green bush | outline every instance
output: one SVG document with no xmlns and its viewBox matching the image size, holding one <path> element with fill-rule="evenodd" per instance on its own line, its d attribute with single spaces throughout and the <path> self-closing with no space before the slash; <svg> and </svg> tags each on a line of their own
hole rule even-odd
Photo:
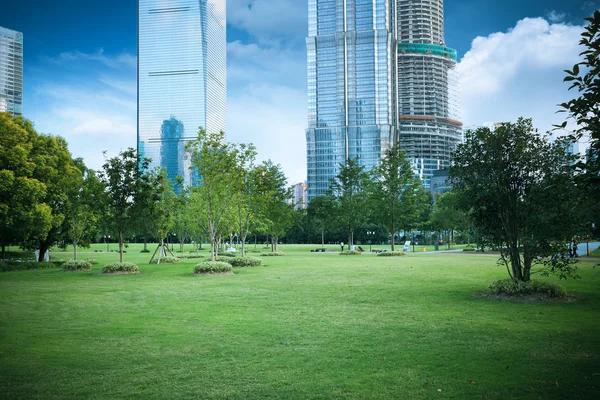
<svg viewBox="0 0 600 400">
<path fill-rule="evenodd" d="M 161 264 L 178 264 L 180 263 L 180 259 L 176 257 L 169 256 L 165 256 L 160 259 Z M 151 261 L 151 264 L 157 264 L 158 262 L 158 258 L 155 259 Z"/>
<path fill-rule="evenodd" d="M 262 253 L 262 251 L 257 249 L 254 249 L 250 250 L 246 250 L 247 253 L 260 253 L 258 254 Z"/>
<path fill-rule="evenodd" d="M 3 272 L 19 271 L 26 270 L 32 270 L 43 269 L 56 268 L 61 266 L 51 262 L 44 262 L 40 263 L 36 262 L 13 262 L 15 261 L 7 262 L 0 262 L 0 271 Z"/>
<path fill-rule="evenodd" d="M 389 252 L 382 252 L 377 254 L 377 256 L 382 257 L 404 256 L 408 255 L 407 254 L 406 252 L 396 251 L 391 251 Z"/>
<path fill-rule="evenodd" d="M 352 256 L 360 255 L 363 254 L 359 251 L 355 250 L 345 250 L 347 251 L 340 252 L 339 255 L 343 255 Z"/>
<path fill-rule="evenodd" d="M 206 261 L 196 265 L 194 268 L 194 274 L 210 274 L 225 273 L 232 272 L 232 265 L 225 262 L 218 262 Z"/>
<path fill-rule="evenodd" d="M 139 252 L 141 253 L 150 253 L 150 250 L 146 250 L 148 249 L 144 250 L 144 249 Z"/>
<path fill-rule="evenodd" d="M 193 259 L 204 258 L 205 256 L 201 254 L 190 254 L 188 255 L 184 255 L 180 256 L 180 258 L 187 259 Z"/>
<path fill-rule="evenodd" d="M 285 256 L 285 253 L 283 252 L 275 251 L 277 252 L 261 253 L 260 256 Z"/>
<path fill-rule="evenodd" d="M 108 264 L 103 267 L 102 272 L 104 274 L 113 274 L 118 273 L 131 274 L 140 272 L 138 266 L 134 264 L 129 262 L 125 262 L 121 263 L 119 262 Z"/>
<path fill-rule="evenodd" d="M 234 258 L 232 257 L 237 257 L 237 253 L 220 252 L 219 251 L 218 256 L 227 257 Z"/>
<path fill-rule="evenodd" d="M 475 250 L 475 248 L 471 248 L 473 247 L 469 248 L 465 248 L 464 247 L 463 252 L 474 252 Z"/>
<path fill-rule="evenodd" d="M 72 261 L 74 260 L 64 263 L 63 266 L 63 271 L 83 271 L 90 270 L 92 267 L 91 263 L 87 261 Z"/>
<path fill-rule="evenodd" d="M 245 256 L 247 257 L 240 257 L 232 258 L 227 261 L 229 263 L 234 267 L 254 267 L 261 266 L 262 262 L 261 258 Z"/>
<path fill-rule="evenodd" d="M 544 297 L 549 297 L 553 298 L 566 296 L 566 292 L 564 288 L 557 284 L 539 281 L 530 281 L 526 282 L 509 279 L 504 279 L 493 282 L 489 286 L 490 291 L 495 294 L 501 294 L 511 296 L 538 295 Z"/>
</svg>

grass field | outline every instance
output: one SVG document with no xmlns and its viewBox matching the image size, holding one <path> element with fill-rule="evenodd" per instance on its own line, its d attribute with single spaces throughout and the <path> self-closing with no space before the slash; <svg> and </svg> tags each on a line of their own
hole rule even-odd
<svg viewBox="0 0 600 400">
<path fill-rule="evenodd" d="M 148 265 L 150 254 L 139 254 L 140 245 L 131 245 L 124 259 L 138 263 L 142 272 L 136 275 L 100 276 L 101 264 L 118 259 L 118 254 L 86 250 L 79 256 L 100 261 L 90 272 L 64 273 L 58 269 L 0 273 L 0 397 L 24 399 L 224 399 L 393 399 L 600 399 L 600 279 L 593 279 L 592 261 L 580 263 L 582 280 L 562 282 L 577 301 L 560 303 L 525 303 L 472 298 L 472 293 L 486 291 L 487 284 L 506 275 L 505 269 L 496 266 L 494 257 L 465 254 L 416 254 L 405 257 L 339 256 L 335 252 L 309 253 L 310 246 L 280 246 L 287 256 L 264 258 L 264 267 L 235 270 L 234 276 L 192 277 L 193 259 L 177 265 Z M 69 259 L 70 253 L 53 253 L 54 257 Z"/>
</svg>

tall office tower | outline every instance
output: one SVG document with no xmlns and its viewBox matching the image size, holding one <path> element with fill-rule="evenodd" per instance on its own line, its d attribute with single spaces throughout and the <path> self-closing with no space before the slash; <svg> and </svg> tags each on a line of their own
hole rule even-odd
<svg viewBox="0 0 600 400">
<path fill-rule="evenodd" d="M 22 106 L 23 76 L 23 33 L 0 27 L 0 112 L 7 112 L 13 115 L 22 115 L 23 110 Z"/>
<path fill-rule="evenodd" d="M 210 133 L 226 131 L 226 0 L 139 0 L 138 51 L 138 152 L 152 161 L 151 166 L 165 168 L 169 178 L 174 182 L 179 175 L 183 178 L 185 185 L 195 185 L 196 174 L 191 168 L 191 155 L 184 146 L 188 141 L 196 139 L 200 126 Z"/>
<path fill-rule="evenodd" d="M 397 120 L 395 71 L 396 65 L 396 45 L 395 0 L 309 0 L 309 34 L 307 40 L 308 76 L 308 128 L 306 132 L 307 142 L 308 200 L 325 193 L 329 186 L 329 180 L 339 172 L 339 165 L 352 158 L 357 158 L 368 170 L 378 164 L 384 152 L 395 141 Z"/>
<path fill-rule="evenodd" d="M 421 178 L 425 187 L 430 187 L 433 171 L 450 167 L 451 153 L 462 139 L 462 124 L 459 117 L 458 81 L 455 70 L 457 59 L 457 50 L 446 47 L 444 39 L 444 27 L 443 0 L 397 0 L 398 59 L 397 64 L 398 88 L 398 125 L 400 145 L 411 161 L 415 174 Z"/>
</svg>

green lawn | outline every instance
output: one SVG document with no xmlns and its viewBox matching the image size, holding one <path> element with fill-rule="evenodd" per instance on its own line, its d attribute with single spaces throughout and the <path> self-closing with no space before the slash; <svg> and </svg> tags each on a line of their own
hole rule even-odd
<svg viewBox="0 0 600 400">
<path fill-rule="evenodd" d="M 495 266 L 495 258 L 466 254 L 410 255 L 406 257 L 340 256 L 333 252 L 316 254 L 307 251 L 318 246 L 279 246 L 288 256 L 264 258 L 264 268 L 236 269 L 234 276 L 192 277 L 193 260 L 177 265 L 147 265 L 150 255 L 139 253 L 140 245 L 131 245 L 125 260 L 137 262 L 142 272 L 138 275 L 100 276 L 101 263 L 117 260 L 118 254 L 86 250 L 80 257 L 100 260 L 91 272 L 62 273 L 58 269 L 0 273 L 0 397 L 30 399 L 80 398 L 85 399 L 213 399 L 340 399 L 428 399 L 593 399 L 600 398 L 600 279 L 593 279 L 592 262 L 581 262 L 581 280 L 563 283 L 579 301 L 566 303 L 523 303 L 472 298 L 472 292 L 486 291 L 487 283 L 506 276 L 505 268 Z M 70 253 L 53 253 L 54 257 L 69 259 Z"/>
</svg>

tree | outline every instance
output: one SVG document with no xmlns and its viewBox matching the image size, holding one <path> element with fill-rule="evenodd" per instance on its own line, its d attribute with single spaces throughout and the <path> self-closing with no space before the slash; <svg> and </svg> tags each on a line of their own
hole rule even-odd
<svg viewBox="0 0 600 400">
<path fill-rule="evenodd" d="M 435 229 L 449 231 L 448 249 L 454 240 L 454 231 L 461 228 L 468 229 L 468 217 L 466 212 L 461 207 L 458 196 L 455 192 L 451 191 L 441 195 L 434 204 L 433 211 L 430 216 L 431 224 Z"/>
<path fill-rule="evenodd" d="M 109 220 L 111 227 L 116 235 L 119 245 L 120 262 L 123 262 L 123 246 L 126 236 L 133 229 L 135 215 L 134 211 L 136 195 L 140 188 L 140 183 L 145 172 L 148 168 L 150 160 L 142 157 L 133 148 L 129 148 L 113 158 L 108 158 L 103 166 L 103 170 L 100 176 L 102 182 L 106 185 L 108 200 L 108 207 L 110 214 Z"/>
<path fill-rule="evenodd" d="M 369 178 L 363 166 L 360 165 L 358 158 L 347 160 L 346 165 L 340 164 L 340 170 L 337 176 L 331 179 L 328 195 L 333 197 L 337 205 L 337 219 L 342 229 L 346 232 L 348 240 L 348 245 L 352 246 L 354 242 L 354 231 L 366 221 L 369 215 L 368 208 L 368 188 Z"/>
<path fill-rule="evenodd" d="M 451 176 L 464 210 L 470 210 L 474 227 L 483 238 L 484 243 L 500 250 L 501 256 L 499 262 L 505 264 L 511 278 L 518 281 L 530 281 L 533 266 L 542 266 L 541 273 L 557 272 L 561 278 L 574 277 L 576 268 L 566 254 L 566 244 L 577 230 L 579 222 L 577 211 L 578 204 L 573 201 L 577 196 L 573 172 L 569 165 L 571 160 L 566 150 L 567 144 L 565 140 L 550 141 L 550 134 L 540 135 L 533 129 L 531 121 L 520 118 L 516 124 L 506 123 L 492 131 L 488 127 L 466 132 L 466 141 L 459 145 L 454 155 L 454 164 L 451 168 Z"/>
<path fill-rule="evenodd" d="M 43 201 L 51 208 L 51 226 L 46 235 L 38 236 L 36 242 L 39 249 L 39 262 L 44 261 L 44 256 L 51 246 L 58 240 L 68 240 L 70 228 L 69 222 L 66 217 L 68 204 L 68 193 L 75 188 L 81 187 L 83 179 L 83 174 L 71 156 L 65 138 L 46 135 L 37 135 L 30 153 L 35 165 L 32 176 L 45 184 L 46 189 Z"/>
<path fill-rule="evenodd" d="M 578 184 L 586 190 L 582 198 L 588 200 L 581 205 L 586 208 L 588 219 L 600 226 L 600 211 L 598 205 L 600 201 L 600 10 L 596 10 L 592 17 L 585 19 L 589 23 L 582 34 L 580 45 L 586 49 L 579 55 L 584 56 L 583 61 L 573 66 L 572 70 L 566 70 L 567 75 L 563 81 L 572 82 L 570 89 L 577 89 L 580 95 L 576 98 L 560 105 L 561 111 L 566 112 L 576 125 L 571 137 L 574 142 L 586 135 L 590 136 L 590 147 L 587 159 L 575 165 L 582 172 L 578 174 Z M 565 121 L 559 128 L 566 128 L 569 121 Z"/>
<path fill-rule="evenodd" d="M 240 178 L 237 173 L 239 169 L 239 149 L 237 145 L 225 143 L 225 132 L 215 133 L 208 133 L 200 127 L 198 139 L 189 143 L 188 147 L 192 152 L 192 161 L 200 177 L 200 184 L 195 189 L 197 195 L 192 197 L 192 201 L 199 201 L 198 206 L 204 209 L 202 213 L 206 218 L 206 225 L 211 245 L 211 260 L 215 261 L 220 237 L 231 227 L 226 223 L 239 194 L 236 189 L 240 186 L 235 181 Z"/>
<path fill-rule="evenodd" d="M 237 230 L 238 236 L 242 244 L 242 256 L 245 256 L 245 247 L 247 236 L 258 214 L 258 210 L 255 204 L 260 204 L 257 182 L 258 178 L 254 164 L 256 156 L 256 149 L 252 144 L 248 145 L 242 144 L 240 148 L 237 176 L 234 182 L 238 187 L 236 188 L 238 192 L 237 201 L 234 211 L 235 230 Z"/>
<path fill-rule="evenodd" d="M 160 264 L 162 256 L 166 255 L 164 239 L 166 238 L 173 223 L 174 210 L 175 204 L 175 194 L 171 182 L 167 176 L 166 169 L 155 170 L 145 174 L 138 182 L 138 188 L 135 203 L 140 204 L 147 208 L 147 216 L 150 220 L 150 233 L 159 240 L 157 264 Z M 156 250 L 150 261 L 151 262 L 154 257 Z"/>
<path fill-rule="evenodd" d="M 271 236 L 271 246 L 273 252 L 277 250 L 277 244 L 280 237 L 284 236 L 293 223 L 293 207 L 287 201 L 291 196 L 290 190 L 287 187 L 287 180 L 280 165 L 274 164 L 270 159 L 258 166 L 255 172 L 255 176 L 257 187 L 256 206 L 263 221 L 266 234 Z"/>
<path fill-rule="evenodd" d="M 47 186 L 42 182 L 33 176 L 36 164 L 32 154 L 33 145 L 38 135 L 35 131 L 30 121 L 26 120 L 21 117 L 13 117 L 6 113 L 0 113 L 0 236 L 1 258 L 6 258 L 5 247 L 11 243 L 22 243 L 30 239 L 44 237 L 48 234 L 52 224 L 51 207 L 44 202 L 47 194 Z"/>
<path fill-rule="evenodd" d="M 400 146 L 397 144 L 386 151 L 380 165 L 372 170 L 373 180 L 371 202 L 375 218 L 386 227 L 391 237 L 391 249 L 395 251 L 395 233 L 402 228 L 406 228 L 412 220 L 416 219 L 421 209 L 425 204 L 419 191 L 422 187 L 419 179 L 415 177 L 409 162 L 406 158 L 405 153 L 400 150 Z"/>
<path fill-rule="evenodd" d="M 106 203 L 106 188 L 93 170 L 86 168 L 81 159 L 76 160 L 79 170 L 83 173 L 81 185 L 72 187 L 67 194 L 66 215 L 66 220 L 69 226 L 68 235 L 73 245 L 73 259 L 77 261 L 77 254 L 78 246 L 88 247 L 92 237 L 96 234 L 103 212 L 104 214 Z"/>
<path fill-rule="evenodd" d="M 314 229 L 320 233 L 322 246 L 324 249 L 325 235 L 326 231 L 333 222 L 335 213 L 335 204 L 332 198 L 328 196 L 319 196 L 312 198 L 307 207 L 307 215 L 311 225 Z"/>
</svg>

